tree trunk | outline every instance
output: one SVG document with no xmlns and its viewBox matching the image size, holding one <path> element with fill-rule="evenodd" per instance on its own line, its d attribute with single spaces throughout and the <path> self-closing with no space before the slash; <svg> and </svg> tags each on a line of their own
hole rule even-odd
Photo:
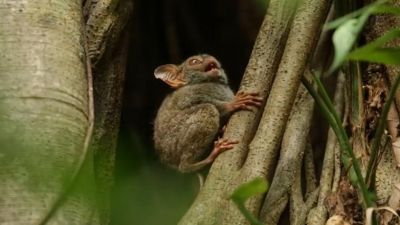
<svg viewBox="0 0 400 225">
<path fill-rule="evenodd" d="M 109 224 L 109 193 L 112 182 L 112 174 L 122 95 L 122 85 L 125 69 L 127 35 L 120 35 L 131 11 L 131 1 L 86 1 L 85 16 L 81 0 L 70 1 L 58 0 L 39 0 L 25 1 L 7 0 L 0 3 L 0 14 L 4 17 L 0 23 L 0 123 L 0 147 L 1 145 L 0 162 L 0 224 Z M 93 141 L 92 132 L 94 123 L 93 76 L 95 76 L 96 118 Z M 101 68 L 92 67 L 90 61 L 96 62 L 102 60 Z"/>
<path fill-rule="evenodd" d="M 317 39 L 319 32 L 327 14 L 331 1 L 310 0 L 300 1 L 298 9 L 294 1 L 278 1 L 270 0 L 268 11 L 258 36 L 240 88 L 242 91 L 262 93 L 267 100 L 261 120 L 259 122 L 260 114 L 252 112 L 239 112 L 233 115 L 228 124 L 224 137 L 241 141 L 235 148 L 220 155 L 213 164 L 206 181 L 195 201 L 179 224 L 244 224 L 248 223 L 231 202 L 228 197 L 239 184 L 249 181 L 256 177 L 270 178 L 274 171 L 276 158 L 279 152 L 281 139 L 296 95 L 300 80 Z M 258 215 L 262 204 L 262 196 L 250 200 L 248 207 L 253 214 Z M 276 72 L 276 76 L 273 85 L 272 81 Z"/>
<path fill-rule="evenodd" d="M 96 179 L 98 209 L 99 209 L 100 224 L 109 224 L 110 220 L 110 199 L 111 189 L 114 183 L 114 173 L 115 153 L 119 128 L 122 102 L 122 97 L 127 57 L 127 53 L 129 45 L 128 40 L 129 36 L 127 31 L 122 31 L 126 24 L 132 11 L 132 1 L 122 1 L 118 4 L 113 1 L 104 0 L 102 1 L 87 1 L 85 6 L 87 17 L 86 28 L 88 36 L 89 49 L 90 60 L 97 65 L 93 65 L 93 78 L 95 106 L 95 123 L 91 146 L 94 156 L 94 167 Z"/>
<path fill-rule="evenodd" d="M 49 224 L 81 224 L 89 222 L 93 213 L 94 194 L 89 188 L 94 181 L 93 171 L 82 165 L 86 158 L 87 140 L 90 136 L 91 119 L 90 114 L 91 107 L 88 96 L 88 78 L 86 72 L 86 63 L 82 31 L 84 26 L 80 0 L 70 1 L 56 0 L 51 2 L 44 0 L 20 1 L 7 0 L 1 3 L 0 13 L 3 17 L 0 28 L 0 74 L 1 78 L 0 89 L 0 137 L 2 149 L 0 169 L 0 189 L 2 194 L 0 198 L 0 223 L 5 224 L 39 224 L 46 220 Z M 63 200 L 59 211 L 48 218 L 50 212 L 57 205 L 67 189 L 72 193 Z M 72 182 L 79 173 L 75 186 Z"/>
</svg>

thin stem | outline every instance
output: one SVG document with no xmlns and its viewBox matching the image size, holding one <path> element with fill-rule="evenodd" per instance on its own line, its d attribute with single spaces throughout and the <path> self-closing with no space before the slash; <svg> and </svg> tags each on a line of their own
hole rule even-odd
<svg viewBox="0 0 400 225">
<path fill-rule="evenodd" d="M 333 114 L 334 119 L 339 123 L 342 124 L 340 119 L 337 113 L 334 105 L 324 87 L 320 79 L 320 76 L 314 72 L 312 70 L 312 73 L 314 80 L 316 83 L 318 90 L 318 92 L 327 106 L 329 111 Z"/>
<path fill-rule="evenodd" d="M 400 83 L 400 74 L 398 74 L 391 88 L 387 99 L 385 103 L 383 108 L 382 113 L 379 119 L 376 132 L 373 141 L 372 140 L 371 154 L 367 169 L 366 176 L 367 183 L 370 185 L 373 182 L 371 182 L 373 175 L 373 171 L 375 171 L 377 164 L 377 154 L 381 141 L 382 136 L 384 132 L 386 125 L 387 116 L 391 105 L 394 98 L 395 93 Z"/>
<path fill-rule="evenodd" d="M 321 90 L 322 96 L 317 93 L 309 82 L 305 78 L 301 78 L 303 83 L 309 92 L 315 100 L 334 131 L 343 150 L 350 156 L 351 160 L 351 165 L 353 168 L 357 178 L 355 182 L 356 182 L 361 190 L 362 195 L 364 199 L 365 206 L 368 207 L 372 206 L 373 203 L 368 192 L 368 190 L 363 178 L 358 162 L 350 145 L 349 139 L 341 123 L 341 121 L 338 117 L 331 101 L 324 88 L 320 82 L 318 86 L 319 79 L 316 80 L 319 90 Z M 342 158 L 343 161 L 346 167 L 350 166 L 350 162 L 347 161 Z M 332 108 L 329 107 L 332 106 Z"/>
</svg>

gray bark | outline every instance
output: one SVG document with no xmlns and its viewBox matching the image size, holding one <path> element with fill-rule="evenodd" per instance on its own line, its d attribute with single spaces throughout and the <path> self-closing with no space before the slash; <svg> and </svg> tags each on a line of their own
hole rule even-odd
<svg viewBox="0 0 400 225">
<path fill-rule="evenodd" d="M 110 196 L 114 181 L 114 176 L 115 153 L 119 128 L 126 63 L 128 47 L 128 32 L 123 30 L 128 21 L 132 11 L 132 2 L 128 0 L 119 2 L 114 0 L 108 0 L 96 1 L 88 0 L 85 5 L 87 16 L 86 28 L 88 37 L 88 49 L 91 61 L 96 63 L 93 67 L 93 78 L 95 105 L 95 116 L 93 138 L 91 145 L 91 149 L 94 155 L 94 167 L 96 180 L 98 209 L 99 211 L 100 224 L 109 224 L 110 220 Z"/>
<path fill-rule="evenodd" d="M 109 193 L 111 188 L 116 142 L 118 132 L 126 54 L 127 35 L 120 36 L 132 10 L 131 1 L 124 1 L 120 4 L 116 1 L 85 1 L 90 6 L 83 17 L 82 1 L 46 0 L 7 0 L 0 3 L 0 13 L 3 17 L 0 23 L 0 110 L 0 172 L 0 224 L 109 224 Z M 92 75 L 95 75 L 96 117 L 93 140 L 91 140 L 94 120 L 93 84 Z M 92 60 L 103 60 L 102 65 L 97 68 L 92 68 L 87 52 L 91 52 Z"/>
<path fill-rule="evenodd" d="M 238 211 L 235 205 L 227 198 L 238 185 L 257 177 L 268 177 L 273 174 L 275 161 L 280 145 L 280 141 L 296 95 L 300 80 L 317 39 L 319 32 L 329 8 L 331 1 L 316 1 L 310 0 L 300 1 L 301 6 L 289 36 L 290 41 L 286 43 L 285 51 L 282 56 L 283 45 L 286 39 L 296 7 L 293 1 L 270 1 L 269 8 L 255 45 L 241 85 L 241 91 L 259 92 L 268 98 L 261 121 L 258 125 L 258 115 L 251 112 L 239 112 L 233 115 L 228 124 L 224 137 L 241 142 L 235 148 L 220 155 L 213 164 L 206 181 L 195 202 L 180 222 L 180 224 L 247 224 L 248 222 Z M 248 209 L 257 216 L 263 199 L 259 197 L 249 200 Z M 275 73 L 277 74 L 271 89 L 271 82 Z M 280 62 L 279 69 L 276 67 Z"/>
<path fill-rule="evenodd" d="M 95 70 L 94 85 L 94 95 L 95 99 L 103 99 L 95 103 L 95 124 L 93 136 L 93 141 L 91 145 L 94 155 L 94 167 L 96 175 L 96 183 L 98 191 L 98 204 L 100 212 L 100 224 L 108 224 L 110 212 L 110 195 L 111 189 L 114 183 L 114 175 L 115 153 L 119 128 L 122 101 L 122 94 L 127 54 L 128 36 L 126 32 L 119 43 L 121 45 L 113 51 L 106 51 L 104 55 L 104 59 L 107 63 Z"/>
<path fill-rule="evenodd" d="M 90 135 L 90 107 L 88 93 L 88 79 L 86 73 L 86 59 L 82 40 L 83 20 L 80 0 L 71 1 L 55 0 L 50 2 L 45 0 L 6 0 L 0 3 L 0 13 L 2 17 L 0 24 L 0 103 L 0 140 L 1 144 L 0 169 L 0 224 L 39 224 L 46 221 L 50 224 L 81 224 L 89 222 L 93 213 L 94 193 L 90 188 L 94 181 L 93 172 L 88 164 L 83 165 L 87 156 L 85 146 Z M 54 207 L 61 208 L 51 218 L 47 218 Z M 66 198 L 62 198 L 67 190 L 70 194 Z"/>
<path fill-rule="evenodd" d="M 195 201 L 189 210 L 181 220 L 179 224 L 220 224 L 223 215 L 221 210 L 230 200 L 226 198 L 230 193 L 229 186 L 238 172 L 247 154 L 248 144 L 253 137 L 260 117 L 260 111 L 255 112 L 241 111 L 234 114 L 231 118 L 227 126 L 224 137 L 233 140 L 237 140 L 240 142 L 233 149 L 222 154 L 216 159 L 211 168 L 206 181 Z M 251 57 L 241 84 L 240 90 L 247 92 L 259 92 L 263 97 L 267 98 L 280 59 L 283 52 L 284 45 L 293 16 L 294 9 L 293 2 L 289 0 L 271 0 L 269 4 L 269 8 L 259 32 Z"/>
</svg>

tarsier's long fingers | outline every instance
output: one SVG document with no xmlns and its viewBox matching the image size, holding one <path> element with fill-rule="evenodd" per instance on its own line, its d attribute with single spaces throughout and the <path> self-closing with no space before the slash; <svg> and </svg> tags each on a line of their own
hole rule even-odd
<svg viewBox="0 0 400 225">
<path fill-rule="evenodd" d="M 251 98 L 246 99 L 248 98 L 244 99 L 238 99 L 235 103 L 240 105 L 241 104 L 256 106 L 261 106 L 262 102 L 262 100 L 255 99 Z"/>
<path fill-rule="evenodd" d="M 234 111 L 242 109 L 243 110 L 247 110 L 252 111 L 252 107 L 250 106 L 260 107 L 262 104 L 263 98 L 258 96 L 260 95 L 257 93 L 250 93 L 238 92 L 233 101 L 234 102 L 229 103 L 228 107 L 229 107 L 231 111 Z"/>
<path fill-rule="evenodd" d="M 251 99 L 255 101 L 259 101 L 259 102 L 263 100 L 263 98 L 258 95 L 260 94 L 256 93 L 246 93 L 240 92 L 235 96 L 235 100 L 240 100 Z"/>
<path fill-rule="evenodd" d="M 236 141 L 232 141 L 228 139 L 224 138 L 220 139 L 214 142 L 216 148 L 226 149 L 230 149 L 231 145 L 233 149 L 233 146 L 238 143 L 240 142 Z"/>
<path fill-rule="evenodd" d="M 214 159 L 221 153 L 227 150 L 229 150 L 233 148 L 237 143 L 240 143 L 237 141 L 232 141 L 228 139 L 224 138 L 222 139 L 218 139 L 218 140 L 214 142 L 214 148 L 211 153 L 210 156 Z"/>
<path fill-rule="evenodd" d="M 236 96 L 249 95 L 255 96 L 259 96 L 259 93 L 255 92 L 251 92 L 247 93 L 243 91 L 239 91 Z"/>
<path fill-rule="evenodd" d="M 233 111 L 236 111 L 241 109 L 242 110 L 252 111 L 254 110 L 250 107 L 252 106 L 247 105 L 243 103 L 244 104 L 232 104 Z"/>
</svg>

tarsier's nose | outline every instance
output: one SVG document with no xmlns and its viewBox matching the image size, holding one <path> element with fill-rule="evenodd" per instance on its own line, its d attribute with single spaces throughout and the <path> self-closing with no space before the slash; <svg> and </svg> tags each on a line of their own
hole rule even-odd
<svg viewBox="0 0 400 225">
<path fill-rule="evenodd" d="M 213 62 L 208 63 L 207 68 L 206 66 L 205 72 L 211 71 L 213 69 L 218 69 L 218 67 L 217 63 L 212 61 Z"/>
</svg>

